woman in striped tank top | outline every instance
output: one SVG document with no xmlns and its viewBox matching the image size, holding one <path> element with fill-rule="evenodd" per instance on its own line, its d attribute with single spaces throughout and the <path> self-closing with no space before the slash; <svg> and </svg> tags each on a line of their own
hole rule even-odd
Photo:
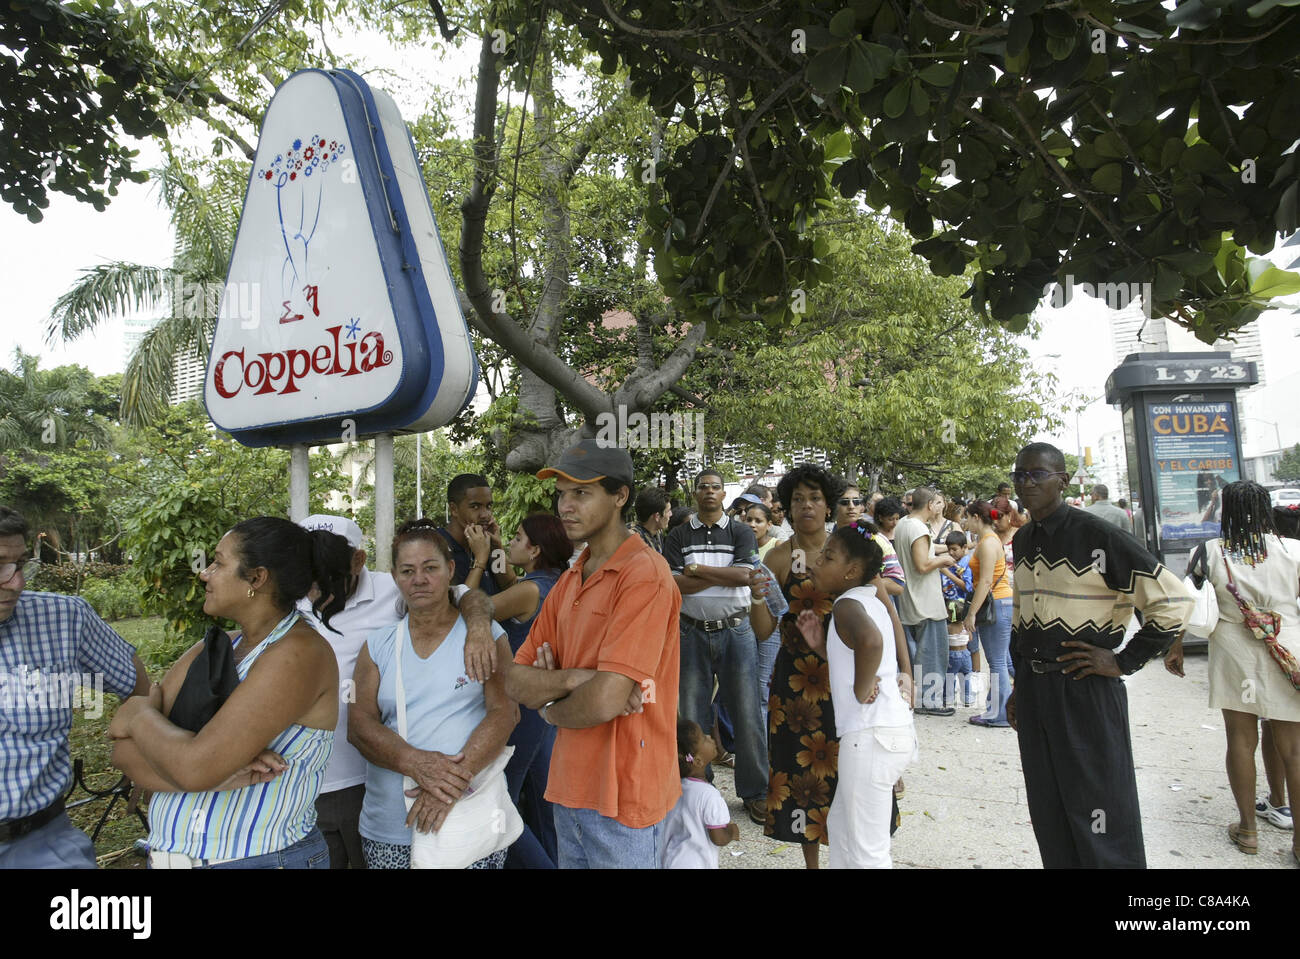
<svg viewBox="0 0 1300 959">
<path fill-rule="evenodd" d="M 339 681 L 335 657 L 329 644 L 299 617 L 294 605 L 317 584 L 326 600 L 313 605 L 323 624 L 344 606 L 350 570 L 328 538 L 340 538 L 324 530 L 308 532 L 284 519 L 260 517 L 239 523 L 222 538 L 212 563 L 199 575 L 205 586 L 204 613 L 218 619 L 233 619 L 241 628 L 234 654 L 238 684 L 212 718 L 195 733 L 169 722 L 168 717 L 190 667 L 205 645 L 201 641 L 183 655 L 147 697 L 133 697 L 121 706 L 113 721 L 114 764 L 155 796 L 150 803 L 150 864 L 152 868 L 328 868 L 328 850 L 316 824 L 315 801 L 332 747 L 338 707 Z"/>
</svg>

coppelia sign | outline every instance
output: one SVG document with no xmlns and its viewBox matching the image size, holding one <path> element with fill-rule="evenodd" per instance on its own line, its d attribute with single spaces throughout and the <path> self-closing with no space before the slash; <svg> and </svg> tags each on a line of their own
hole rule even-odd
<svg viewBox="0 0 1300 959">
<path fill-rule="evenodd" d="M 341 437 L 433 429 L 450 421 L 472 400 L 479 371 L 409 133 L 393 100 L 348 70 L 295 72 L 277 89 L 264 118 L 210 353 L 204 395 L 211 421 L 248 446 L 338 441 Z"/>
</svg>

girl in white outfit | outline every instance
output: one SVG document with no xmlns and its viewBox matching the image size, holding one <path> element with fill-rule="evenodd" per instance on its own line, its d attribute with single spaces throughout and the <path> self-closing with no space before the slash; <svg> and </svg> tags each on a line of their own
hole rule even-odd
<svg viewBox="0 0 1300 959">
<path fill-rule="evenodd" d="M 839 740 L 839 778 L 827 822 L 831 868 L 891 868 L 890 825 L 893 785 L 916 756 L 916 741 L 911 711 L 898 686 L 892 622 L 874 586 L 864 585 L 879 574 L 884 559 L 881 548 L 866 529 L 855 524 L 835 530 L 811 570 L 816 590 L 836 596 L 826 643 L 833 706 Z M 805 611 L 797 622 L 808 644 L 821 644 L 820 627 L 817 617 Z"/>
<path fill-rule="evenodd" d="M 727 803 L 717 788 L 704 779 L 708 766 L 719 754 L 718 745 L 691 720 L 678 719 L 677 729 L 679 768 L 682 779 L 682 795 L 665 819 L 661 869 L 719 868 L 719 848 L 739 838 L 739 827 L 731 821 Z"/>
</svg>

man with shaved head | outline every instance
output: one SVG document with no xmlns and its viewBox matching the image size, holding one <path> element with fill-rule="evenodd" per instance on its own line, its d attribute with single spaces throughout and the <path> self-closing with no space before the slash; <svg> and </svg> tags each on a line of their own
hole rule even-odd
<svg viewBox="0 0 1300 959">
<path fill-rule="evenodd" d="M 1142 868 L 1146 865 L 1130 736 L 1126 690 L 1122 679 L 1168 649 L 1192 613 L 1193 599 L 1183 583 L 1130 535 L 1085 510 L 1069 508 L 1061 498 L 1069 478 L 1060 449 L 1036 442 L 1019 451 L 1013 474 L 1017 495 L 1033 519 L 1014 535 L 1014 596 L 1011 652 L 1016 683 L 1007 706 L 1007 719 L 1017 731 L 1030 814 L 1044 867 Z M 1116 653 L 1135 609 L 1141 612 L 1143 625 L 1123 650 Z"/>
</svg>

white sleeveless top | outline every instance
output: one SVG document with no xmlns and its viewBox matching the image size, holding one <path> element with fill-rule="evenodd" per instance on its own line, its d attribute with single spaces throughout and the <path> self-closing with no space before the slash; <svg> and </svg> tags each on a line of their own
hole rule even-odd
<svg viewBox="0 0 1300 959">
<path fill-rule="evenodd" d="M 854 651 L 841 640 L 836 629 L 833 614 L 826 644 L 830 673 L 830 683 L 837 736 L 842 737 L 852 732 L 874 727 L 911 726 L 912 715 L 897 686 L 897 661 L 892 621 L 876 593 L 876 587 L 867 585 L 848 589 L 836 601 L 836 608 L 847 602 L 855 602 L 862 606 L 881 634 L 883 641 L 882 657 L 877 672 L 879 679 L 879 694 L 871 704 L 860 703 L 853 690 L 855 670 Z"/>
</svg>

